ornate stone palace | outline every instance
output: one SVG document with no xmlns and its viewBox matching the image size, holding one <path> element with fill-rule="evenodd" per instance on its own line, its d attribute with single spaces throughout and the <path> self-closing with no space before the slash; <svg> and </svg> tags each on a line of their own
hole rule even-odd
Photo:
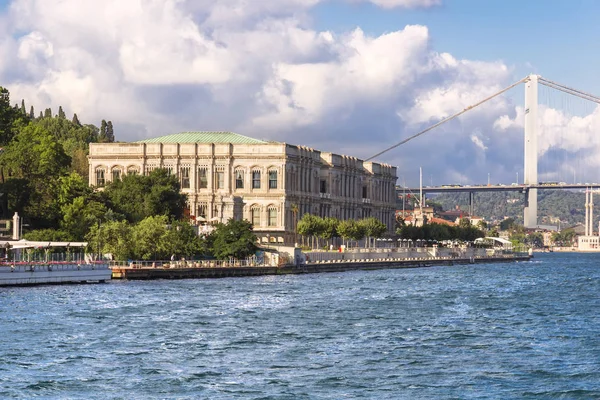
<svg viewBox="0 0 600 400">
<path fill-rule="evenodd" d="M 251 221 L 259 240 L 290 244 L 294 242 L 297 221 L 306 213 L 327 217 L 332 216 L 343 220 L 376 217 L 387 225 L 390 232 L 394 230 L 396 168 L 390 165 L 364 161 L 353 157 L 318 151 L 307 147 L 276 142 L 268 142 L 228 132 L 190 132 L 170 135 L 129 143 L 91 143 L 89 155 L 89 184 L 99 188 L 125 174 L 137 173 L 146 174 L 157 168 L 164 168 L 178 176 L 182 192 L 187 195 L 190 214 L 197 223 L 214 221 L 225 222 L 231 218 Z"/>
</svg>

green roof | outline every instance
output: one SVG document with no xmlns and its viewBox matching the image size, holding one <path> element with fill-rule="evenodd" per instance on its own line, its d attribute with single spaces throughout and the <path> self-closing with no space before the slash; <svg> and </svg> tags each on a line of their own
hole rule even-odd
<svg viewBox="0 0 600 400">
<path fill-rule="evenodd" d="M 205 131 L 200 132 L 185 132 L 137 141 L 136 143 L 221 143 L 244 144 L 265 144 L 267 142 L 231 132 Z"/>
</svg>

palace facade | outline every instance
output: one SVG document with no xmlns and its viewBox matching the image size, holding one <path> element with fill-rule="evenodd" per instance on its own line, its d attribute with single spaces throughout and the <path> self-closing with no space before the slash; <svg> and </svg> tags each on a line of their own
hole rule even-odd
<svg viewBox="0 0 600 400">
<path fill-rule="evenodd" d="M 395 201 L 396 168 L 390 165 L 364 161 L 353 157 L 318 151 L 307 147 L 276 142 L 267 142 L 229 132 L 186 132 L 129 143 L 91 143 L 89 155 L 89 185 L 100 188 L 126 174 L 147 174 L 157 168 L 164 168 L 178 176 L 182 192 L 186 194 L 190 214 L 197 223 L 214 221 L 225 222 L 230 218 L 248 220 L 253 224 L 255 232 L 261 241 L 288 244 L 294 244 L 297 221 L 306 213 L 342 219 L 359 219 L 373 216 L 385 223 L 390 233 L 394 231 Z"/>
</svg>

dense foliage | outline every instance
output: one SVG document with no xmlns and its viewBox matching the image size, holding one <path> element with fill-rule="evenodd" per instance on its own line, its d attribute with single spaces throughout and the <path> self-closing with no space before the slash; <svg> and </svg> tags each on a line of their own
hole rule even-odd
<svg viewBox="0 0 600 400">
<path fill-rule="evenodd" d="M 426 224 L 421 227 L 410 225 L 404 225 L 398 228 L 397 233 L 402 239 L 410 239 L 414 241 L 418 239 L 425 240 L 435 240 L 439 241 L 446 240 L 454 240 L 473 241 L 478 238 L 486 236 L 485 235 L 484 231 L 474 226 L 466 219 L 461 219 L 459 226 L 451 226 L 442 224 L 432 223 Z"/>
<path fill-rule="evenodd" d="M 304 214 L 298 223 L 297 227 L 297 231 L 302 237 L 304 243 L 306 243 L 306 239 L 310 239 L 311 245 L 315 245 L 319 246 L 319 239 L 324 239 L 328 244 L 332 238 L 339 237 L 346 241 L 354 240 L 358 241 L 366 238 L 365 245 L 366 247 L 370 241 L 383 236 L 387 229 L 386 225 L 374 217 L 358 220 L 349 220 L 341 221 L 336 218 L 330 217 L 323 218 L 309 214 Z"/>
<path fill-rule="evenodd" d="M 111 183 L 105 188 L 104 193 L 111 209 L 125 217 L 129 222 L 136 223 L 141 221 L 148 217 L 158 215 L 164 215 L 174 220 L 182 219 L 187 197 L 180 192 L 180 187 L 177 177 L 169 174 L 166 169 L 156 169 L 147 176 L 134 174 L 124 175 L 122 179 Z"/>
<path fill-rule="evenodd" d="M 255 253 L 257 249 L 257 238 L 253 232 L 251 223 L 245 220 L 239 221 L 231 219 L 225 224 L 220 223 L 216 225 L 215 230 L 211 233 L 207 239 L 211 254 L 220 259 L 225 260 L 229 258 L 243 259 Z"/>
<path fill-rule="evenodd" d="M 226 224 L 219 224 L 209 237 L 199 237 L 194 227 L 185 220 L 186 196 L 181 193 L 178 179 L 163 169 L 157 169 L 148 175 L 126 174 L 120 179 L 110 183 L 100 192 L 89 187 L 87 158 L 90 142 L 115 142 L 115 132 L 111 121 L 102 120 L 100 127 L 82 123 L 76 114 L 69 120 L 61 106 L 55 116 L 48 107 L 37 118 L 32 106 L 28 112 L 24 100 L 21 105 L 11 106 L 8 90 L 0 87 L 0 187 L 3 218 L 11 218 L 15 211 L 23 218 L 26 238 L 30 240 L 51 241 L 88 241 L 88 252 L 110 254 L 117 260 L 137 259 L 148 260 L 207 256 L 244 258 L 256 251 L 256 239 L 248 221 L 230 221 Z"/>
<path fill-rule="evenodd" d="M 559 219 L 562 226 L 584 222 L 585 212 L 585 193 L 580 191 L 564 190 L 538 190 L 538 213 L 540 223 L 558 225 Z M 502 220 L 506 217 L 512 218 L 519 223 L 523 223 L 524 194 L 515 192 L 495 192 L 491 193 L 475 193 L 474 214 L 490 220 Z M 435 196 L 432 200 L 447 210 L 452 209 L 458 205 L 464 210 L 468 210 L 469 198 L 467 193 L 449 193 Z M 600 201 L 596 201 L 594 214 L 600 213 Z"/>
<path fill-rule="evenodd" d="M 57 228 L 63 223 L 65 208 L 75 199 L 70 197 L 68 205 L 61 196 L 65 190 L 63 178 L 75 172 L 83 182 L 87 182 L 88 167 L 87 158 L 89 143 L 100 141 L 99 129 L 93 125 L 82 125 L 75 115 L 72 120 L 68 120 L 61 106 L 57 115 L 53 116 L 51 110 L 47 109 L 36 118 L 33 106 L 28 112 L 24 100 L 20 106 L 11 107 L 9 93 L 6 89 L 0 87 L 0 190 L 2 194 L 0 198 L 2 218 L 10 218 L 16 212 L 25 217 L 25 225 L 29 230 Z M 81 238 L 84 228 L 78 227 L 79 232 L 63 232 L 57 235 Z M 77 208 L 88 207 L 79 201 L 73 207 Z M 65 227 L 60 228 L 69 230 L 74 226 L 67 221 Z"/>
</svg>

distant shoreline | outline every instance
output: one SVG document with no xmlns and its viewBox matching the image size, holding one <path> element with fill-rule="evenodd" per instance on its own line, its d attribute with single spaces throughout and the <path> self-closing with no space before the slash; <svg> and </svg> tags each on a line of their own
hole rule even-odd
<svg viewBox="0 0 600 400">
<path fill-rule="evenodd" d="M 600 253 L 600 247 L 599 249 L 589 250 L 581 250 L 575 247 L 554 247 L 550 249 L 533 249 L 534 254 L 535 253 L 549 253 L 553 252 L 562 253 Z"/>
</svg>

